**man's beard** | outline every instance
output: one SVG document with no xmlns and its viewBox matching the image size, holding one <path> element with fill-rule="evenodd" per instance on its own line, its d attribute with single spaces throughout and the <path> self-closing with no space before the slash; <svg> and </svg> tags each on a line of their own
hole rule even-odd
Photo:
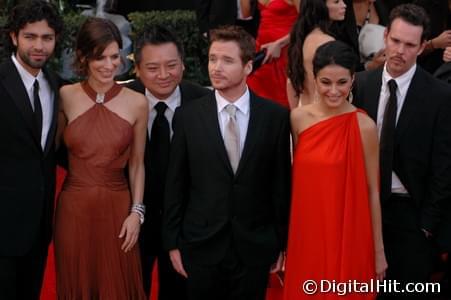
<svg viewBox="0 0 451 300">
<path fill-rule="evenodd" d="M 24 53 L 20 51 L 17 52 L 23 62 L 30 67 L 34 69 L 40 69 L 47 63 L 48 59 L 37 61 L 32 60 L 27 53 Z"/>
</svg>

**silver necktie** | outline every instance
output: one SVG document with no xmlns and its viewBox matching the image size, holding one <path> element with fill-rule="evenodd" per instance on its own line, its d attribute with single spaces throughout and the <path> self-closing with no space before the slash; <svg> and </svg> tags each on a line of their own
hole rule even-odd
<svg viewBox="0 0 451 300">
<path fill-rule="evenodd" d="M 229 115 L 229 119 L 225 126 L 224 133 L 224 142 L 225 146 L 229 159 L 231 165 L 234 172 L 235 173 L 237 169 L 239 163 L 240 157 L 240 146 L 239 129 L 236 118 L 236 113 L 237 107 L 231 104 L 229 104 L 224 108 Z"/>
</svg>

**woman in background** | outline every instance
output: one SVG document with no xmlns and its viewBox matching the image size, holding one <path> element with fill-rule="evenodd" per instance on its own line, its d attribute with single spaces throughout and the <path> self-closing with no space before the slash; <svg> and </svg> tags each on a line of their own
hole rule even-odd
<svg viewBox="0 0 451 300">
<path fill-rule="evenodd" d="M 370 283 L 371 279 L 383 279 L 387 266 L 382 237 L 378 184 L 378 142 L 376 125 L 367 115 L 353 106 L 346 100 L 352 89 L 357 58 L 352 49 L 342 41 L 330 41 L 319 47 L 313 59 L 314 82 L 318 95 L 317 102 L 294 109 L 291 114 L 292 133 L 296 144 L 293 162 L 292 197 L 284 288 L 284 300 L 313 299 L 375 299 L 375 294 L 363 293 L 343 295 L 336 293 L 318 293 L 309 296 L 303 288 L 308 280 L 313 280 L 319 285 L 323 279 L 340 283 L 355 281 L 361 283 Z"/>
<path fill-rule="evenodd" d="M 148 105 L 144 96 L 117 84 L 114 79 L 121 62 L 119 50 L 122 46 L 120 34 L 116 26 L 109 20 L 97 18 L 89 18 L 81 27 L 77 37 L 75 66 L 78 73 L 87 78 L 83 82 L 65 86 L 61 88 L 60 132 L 69 152 L 69 163 L 68 174 L 59 199 L 56 214 L 55 237 L 55 249 L 58 299 L 76 299 L 83 300 L 100 299 L 123 300 L 130 299 L 144 300 L 145 296 L 142 287 L 141 271 L 138 248 L 136 244 L 145 209 L 142 204 L 144 181 L 144 166 L 143 162 L 147 123 Z M 128 164 L 129 173 L 128 182 L 124 175 L 124 168 Z"/>
<path fill-rule="evenodd" d="M 349 9 L 347 9 L 344 21 L 335 23 L 331 30 L 333 31 L 336 38 L 352 46 L 355 52 L 360 54 L 360 63 L 356 70 L 374 69 L 383 65 L 385 61 L 383 34 L 383 26 L 387 26 L 389 11 L 384 2 L 373 0 L 344 0 Z M 365 26 L 373 26 L 373 29 L 362 33 L 366 35 L 366 38 L 361 38 L 362 45 L 359 45 L 359 37 L 363 29 L 365 30 Z M 364 50 L 363 53 L 360 49 Z"/>
<path fill-rule="evenodd" d="M 314 91 L 314 82 L 312 68 L 312 62 L 315 51 L 321 45 L 334 39 L 329 30 L 332 22 L 344 20 L 346 8 L 346 6 L 343 0 L 304 0 L 301 2 L 300 13 L 290 35 L 290 41 L 288 51 L 288 81 L 286 85 L 289 104 L 292 109 L 300 105 L 305 105 L 313 102 L 315 98 Z"/>
<path fill-rule="evenodd" d="M 266 53 L 261 66 L 250 75 L 247 82 L 250 88 L 258 95 L 268 99 L 273 100 L 282 105 L 288 108 L 288 101 L 286 91 L 286 86 L 287 46 L 291 29 L 298 15 L 299 5 L 299 0 L 259 0 L 258 5 L 261 15 L 260 23 L 256 41 L 257 51 L 265 49 Z M 246 6 L 241 6 L 245 15 Z M 249 2 L 251 0 L 244 0 Z"/>
</svg>

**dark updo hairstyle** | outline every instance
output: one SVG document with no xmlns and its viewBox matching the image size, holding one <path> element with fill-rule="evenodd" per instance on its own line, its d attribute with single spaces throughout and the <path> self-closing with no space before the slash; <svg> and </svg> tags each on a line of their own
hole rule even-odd
<svg viewBox="0 0 451 300">
<path fill-rule="evenodd" d="M 287 74 L 297 95 L 299 95 L 301 92 L 305 77 L 305 70 L 303 58 L 303 46 L 305 39 L 315 28 L 319 28 L 324 33 L 330 34 L 329 29 L 331 22 L 329 15 L 329 11 L 325 0 L 302 0 L 301 2 L 299 15 L 290 33 L 290 40 L 288 48 L 288 57 Z"/>
<path fill-rule="evenodd" d="M 113 22 L 107 19 L 102 18 L 90 17 L 82 24 L 77 36 L 75 50 L 75 59 L 73 64 L 74 70 L 80 76 L 88 76 L 88 62 L 101 56 L 103 52 L 112 42 L 116 42 L 121 50 L 122 46 L 122 39 L 119 30 Z"/>
<path fill-rule="evenodd" d="M 355 72 L 356 67 L 358 62 L 358 58 L 353 49 L 348 45 L 343 42 L 336 40 L 327 42 L 319 47 L 316 51 L 313 60 L 313 73 L 316 78 L 318 72 L 322 69 L 327 66 L 334 65 L 338 65 L 348 70 L 352 76 Z"/>
</svg>

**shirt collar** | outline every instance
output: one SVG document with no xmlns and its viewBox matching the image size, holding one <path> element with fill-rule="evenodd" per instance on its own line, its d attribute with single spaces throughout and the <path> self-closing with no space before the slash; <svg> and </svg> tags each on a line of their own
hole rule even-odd
<svg viewBox="0 0 451 300">
<path fill-rule="evenodd" d="M 246 115 L 249 113 L 250 101 L 250 95 L 248 87 L 246 85 L 246 89 L 242 96 L 241 96 L 235 101 L 233 103 L 229 101 L 220 95 L 220 94 L 216 89 L 215 91 L 215 95 L 217 102 L 217 108 L 218 112 L 220 112 L 224 109 L 226 105 L 231 104 L 232 104 L 237 107 L 237 109 Z"/>
<path fill-rule="evenodd" d="M 42 83 L 43 75 L 43 73 L 41 69 L 36 77 L 31 74 L 19 63 L 14 54 L 11 57 L 14 64 L 15 65 L 27 91 L 31 89 L 33 85 L 35 80 L 38 79 L 39 82 Z"/>
<path fill-rule="evenodd" d="M 383 71 L 383 86 L 386 87 L 389 80 L 393 79 L 396 81 L 397 85 L 400 95 L 405 95 L 409 86 L 410 82 L 412 79 L 415 73 L 416 69 L 416 64 L 415 64 L 406 72 L 400 76 L 394 78 L 388 73 L 387 69 L 387 65 L 385 63 Z"/>
<path fill-rule="evenodd" d="M 180 90 L 179 86 L 176 87 L 176 88 L 170 96 L 166 99 L 159 99 L 154 96 L 146 87 L 145 92 L 145 94 L 147 98 L 148 98 L 151 105 L 153 107 L 159 102 L 163 102 L 167 105 L 170 110 L 174 112 L 178 106 L 179 106 L 181 101 Z"/>
</svg>

